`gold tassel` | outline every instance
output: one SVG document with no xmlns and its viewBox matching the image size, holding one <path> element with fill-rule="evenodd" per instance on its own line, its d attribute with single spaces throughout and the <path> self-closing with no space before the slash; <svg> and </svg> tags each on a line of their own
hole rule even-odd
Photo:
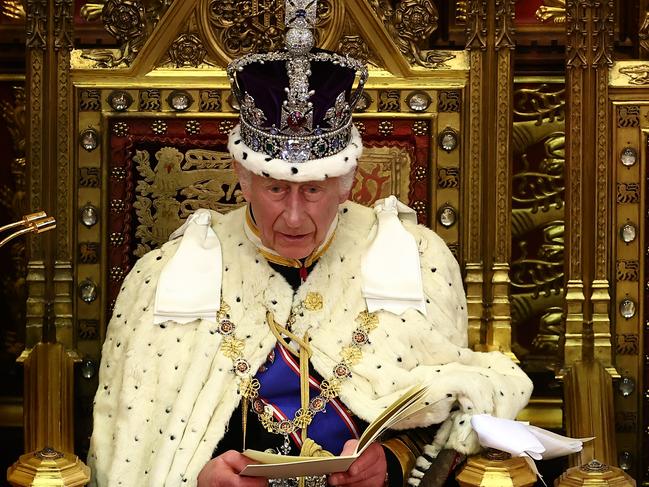
<svg viewBox="0 0 649 487">
<path fill-rule="evenodd" d="M 334 455 L 328 451 L 323 449 L 322 447 L 311 439 L 307 438 L 303 443 L 300 453 L 300 456 L 317 457 L 333 457 Z"/>
</svg>

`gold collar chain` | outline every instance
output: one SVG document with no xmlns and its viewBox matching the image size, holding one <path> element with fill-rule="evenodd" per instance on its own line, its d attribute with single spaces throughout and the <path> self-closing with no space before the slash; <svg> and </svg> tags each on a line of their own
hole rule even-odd
<svg viewBox="0 0 649 487">
<path fill-rule="evenodd" d="M 244 357 L 245 341 L 234 336 L 236 326 L 230 319 L 229 314 L 230 306 L 223 302 L 217 315 L 218 331 L 223 337 L 220 349 L 224 355 L 232 360 L 234 373 L 239 377 L 239 393 L 247 400 L 252 402 L 252 408 L 258 416 L 264 428 L 268 431 L 275 434 L 288 435 L 308 426 L 317 413 L 324 410 L 328 402 L 339 395 L 342 383 L 351 376 L 351 367 L 359 363 L 363 356 L 362 347 L 368 343 L 369 333 L 378 326 L 378 318 L 375 313 L 371 313 L 365 310 L 359 313 L 355 320 L 358 324 L 356 328 L 352 333 L 351 342 L 340 350 L 341 361 L 334 365 L 331 376 L 320 383 L 320 394 L 310 400 L 307 408 L 301 407 L 296 411 L 293 419 L 275 420 L 273 416 L 272 408 L 264 403 L 258 396 L 260 385 L 259 381 L 252 376 L 250 364 Z M 267 322 L 271 328 L 278 327 L 283 328 L 275 322 L 270 310 L 267 315 Z M 295 323 L 294 313 L 305 304 L 301 303 L 290 312 L 289 323 Z"/>
</svg>

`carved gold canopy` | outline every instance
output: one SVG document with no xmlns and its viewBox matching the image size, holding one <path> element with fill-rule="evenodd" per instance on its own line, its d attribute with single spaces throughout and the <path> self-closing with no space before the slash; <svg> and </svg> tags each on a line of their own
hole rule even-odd
<svg viewBox="0 0 649 487">
<path fill-rule="evenodd" d="M 648 14 L 641 15 L 634 28 L 621 4 L 612 1 L 512 0 L 325 0 L 318 2 L 318 46 L 362 58 L 369 63 L 370 79 L 353 121 L 364 137 L 365 150 L 355 182 L 352 198 L 364 204 L 393 193 L 416 210 L 420 222 L 433 228 L 448 244 L 463 270 L 467 294 L 470 345 L 479 350 L 500 350 L 515 357 L 535 380 L 536 394 L 523 416 L 539 425 L 596 439 L 584 454 L 615 464 L 624 451 L 636 459 L 631 468 L 639 475 L 647 465 L 639 460 L 646 445 L 648 354 L 645 298 L 647 101 L 649 96 Z M 82 360 L 89 379 L 75 382 L 84 417 L 89 418 L 102 344 L 113 301 L 135 259 L 164 242 L 189 213 L 202 206 L 226 212 L 243 202 L 224 141 L 238 118 L 224 66 L 232 59 L 248 52 L 282 48 L 283 2 L 272 0 L 116 0 L 89 2 L 27 0 L 22 15 L 17 1 L 0 3 L 0 15 L 25 24 L 27 53 L 24 102 L 26 142 L 18 143 L 11 170 L 22 175 L 23 207 L 44 208 L 59 222 L 53 238 L 30 240 L 27 246 L 25 340 L 27 351 L 41 339 L 48 302 L 59 341 Z M 4 117 L 20 123 L 20 94 L 13 103 L 2 102 Z M 77 416 L 78 442 L 84 443 L 90 424 Z M 649 10 L 648 0 L 633 2 L 639 12 Z M 102 29 L 87 32 L 88 24 Z"/>
</svg>

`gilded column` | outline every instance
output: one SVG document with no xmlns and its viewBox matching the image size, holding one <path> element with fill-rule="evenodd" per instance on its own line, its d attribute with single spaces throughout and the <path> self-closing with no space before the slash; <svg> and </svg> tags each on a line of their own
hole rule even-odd
<svg viewBox="0 0 649 487">
<path fill-rule="evenodd" d="M 598 2 L 593 13 L 593 32 L 592 37 L 595 45 L 591 51 L 594 55 L 590 68 L 595 70 L 594 91 L 594 98 L 597 102 L 593 131 L 596 143 L 593 148 L 594 152 L 595 176 L 595 203 L 594 228 L 596 228 L 595 243 L 594 278 L 592 282 L 592 295 L 593 349 L 594 357 L 605 367 L 613 367 L 611 324 L 609 317 L 610 309 L 610 282 L 608 274 L 609 264 L 608 255 L 611 215 L 607 206 L 610 200 L 611 174 L 609 167 L 609 139 L 608 88 L 609 70 L 612 66 L 612 51 L 614 39 L 614 2 L 610 0 L 606 2 Z"/>
<path fill-rule="evenodd" d="M 495 188 L 491 203 L 495 210 L 495 224 L 489 241 L 494 248 L 491 280 L 492 286 L 492 319 L 487 331 L 487 348 L 509 352 L 511 348 L 511 325 L 509 264 L 511 256 L 511 190 L 512 158 L 511 135 L 513 120 L 513 60 L 512 53 L 515 47 L 514 38 L 514 0 L 496 0 L 494 14 L 494 59 L 496 69 L 492 97 L 495 101 L 494 111 L 495 123 L 487 125 L 495 128 L 495 136 L 487 137 L 489 156 L 489 165 L 495 169 L 492 173 L 496 179 L 487 178 L 489 186 Z"/>
<path fill-rule="evenodd" d="M 73 336 L 72 331 L 71 216 L 70 186 L 73 179 L 71 158 L 71 124 L 69 68 L 72 45 L 73 0 L 28 0 L 26 5 L 27 23 L 27 102 L 28 116 L 27 165 L 29 169 L 29 204 L 32 211 L 43 209 L 58 220 L 56 231 L 29 239 L 28 288 L 26 348 L 19 360 L 24 366 L 25 383 L 24 398 L 24 442 L 27 452 L 49 447 L 66 452 L 73 451 L 74 402 L 73 397 L 74 374 L 73 367 L 77 357 L 73 351 Z M 51 333 L 54 328 L 57 336 Z"/>
<path fill-rule="evenodd" d="M 53 25 L 54 71 L 50 82 L 54 85 L 52 89 L 56 91 L 56 109 L 51 111 L 56 130 L 56 142 L 51 150 L 55 151 L 52 158 L 55 162 L 52 181 L 56 181 L 56 190 L 53 194 L 52 202 L 57 222 L 54 257 L 54 313 L 58 341 L 68 348 L 74 348 L 73 319 L 73 288 L 71 216 L 73 212 L 71 186 L 74 180 L 72 148 L 72 109 L 70 74 L 70 53 L 73 47 L 72 37 L 73 25 L 73 0 L 54 0 Z"/>
<path fill-rule="evenodd" d="M 46 100 L 47 82 L 46 59 L 48 18 L 47 0 L 28 0 L 26 4 L 26 54 L 27 127 L 26 162 L 28 169 L 28 186 L 29 210 L 33 211 L 46 208 L 47 196 L 44 192 L 43 181 L 47 180 L 44 170 L 46 155 L 46 149 L 49 145 L 49 134 L 47 128 L 47 107 L 43 106 L 43 100 Z M 45 245 L 48 236 L 44 234 L 43 238 L 28 238 L 28 253 L 29 257 L 27 279 L 28 296 L 26 315 L 26 346 L 31 347 L 42 338 L 42 322 L 45 306 Z"/>
<path fill-rule="evenodd" d="M 567 103 L 568 107 L 567 130 L 566 178 L 569 191 L 566 199 L 568 214 L 566 220 L 568 241 L 567 272 L 565 364 L 569 365 L 583 359 L 596 358 L 606 367 L 612 366 L 609 309 L 610 305 L 607 250 L 610 217 L 608 208 L 610 177 L 608 165 L 608 71 L 612 63 L 613 27 L 613 1 L 567 1 Z M 592 322 L 593 343 L 584 339 L 591 331 L 583 327 Z M 591 300 L 590 306 L 585 302 Z"/>
<path fill-rule="evenodd" d="M 42 325 L 46 300 L 53 300 L 57 339 L 68 348 L 73 348 L 72 317 L 72 284 L 71 251 L 72 238 L 70 224 L 70 217 L 72 210 L 69 186 L 73 180 L 70 135 L 72 131 L 70 103 L 71 88 L 69 81 L 70 52 L 72 48 L 73 0 L 28 0 L 27 5 L 27 55 L 28 125 L 27 164 L 29 168 L 29 206 L 32 211 L 43 209 L 57 220 L 56 234 L 30 239 L 28 271 L 28 290 L 26 343 L 29 348 L 42 339 Z M 51 285 L 46 286 L 46 281 L 54 281 Z"/>
<path fill-rule="evenodd" d="M 581 464 L 595 458 L 606 463 L 616 464 L 613 394 L 611 377 L 613 373 L 611 348 L 608 246 L 611 216 L 608 209 L 610 179 L 608 135 L 608 77 L 612 59 L 614 1 L 568 0 L 566 4 L 567 35 L 566 62 L 567 106 L 566 134 L 567 138 L 566 165 L 567 194 L 566 199 L 566 234 L 567 262 L 566 327 L 564 360 L 566 369 L 565 382 L 565 407 L 568 433 L 575 437 L 592 436 L 597 438 L 581 453 Z M 597 398 L 597 404 L 593 404 L 592 398 Z"/>
<path fill-rule="evenodd" d="M 466 48 L 469 52 L 469 60 L 470 64 L 468 102 L 468 113 L 466 114 L 468 138 L 467 176 L 464 184 L 463 191 L 470 231 L 465 233 L 463 247 L 466 251 L 466 274 L 467 300 L 469 323 L 469 344 L 474 347 L 481 343 L 481 330 L 485 314 L 483 237 L 482 232 L 483 225 L 482 216 L 482 197 L 483 162 L 485 154 L 483 132 L 483 119 L 485 111 L 483 104 L 484 76 L 485 72 L 487 39 L 487 0 L 472 0 L 468 8 L 467 35 Z"/>
<path fill-rule="evenodd" d="M 567 58 L 566 65 L 566 102 L 567 106 L 566 129 L 567 144 L 566 149 L 566 239 L 566 247 L 568 251 L 566 257 L 566 321 L 564 355 L 564 362 L 568 366 L 582 359 L 584 324 L 586 317 L 586 310 L 583 269 L 588 267 L 581 261 L 588 257 L 582 254 L 582 232 L 588 231 L 585 227 L 590 222 L 582 210 L 582 182 L 585 175 L 582 166 L 584 146 L 582 132 L 585 122 L 583 110 L 589 106 L 583 102 L 584 96 L 583 92 L 587 74 L 588 40 L 589 35 L 587 29 L 586 3 L 581 0 L 568 0 L 566 7 L 567 40 L 566 49 Z"/>
</svg>

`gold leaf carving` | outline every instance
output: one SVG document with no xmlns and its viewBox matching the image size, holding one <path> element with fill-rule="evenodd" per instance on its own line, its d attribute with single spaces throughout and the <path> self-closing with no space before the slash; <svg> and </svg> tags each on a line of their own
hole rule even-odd
<svg viewBox="0 0 649 487">
<path fill-rule="evenodd" d="M 25 8 L 20 0 L 5 0 L 0 3 L 0 17 L 6 17 L 10 19 L 17 20 L 24 20 L 26 16 Z"/>
<path fill-rule="evenodd" d="M 541 22 L 564 23 L 566 22 L 566 9 L 565 0 L 544 0 L 542 4 L 535 13 L 536 18 Z"/>
<path fill-rule="evenodd" d="M 284 0 L 207 0 L 201 7 L 198 29 L 208 48 L 215 59 L 225 64 L 232 59 L 251 52 L 267 52 L 283 48 L 284 20 Z M 316 45 L 325 49 L 335 49 L 341 34 L 344 20 L 344 3 L 336 0 L 322 0 L 317 3 L 316 38 Z"/>
<path fill-rule="evenodd" d="M 82 53 L 81 57 L 95 62 L 95 67 L 110 68 L 124 66 L 130 66 L 149 35 L 159 20 L 171 3 L 169 0 L 107 0 L 103 3 L 92 3 L 82 10 L 82 15 L 88 20 L 93 20 L 101 16 L 106 31 L 117 39 L 120 44 L 119 49 L 100 49 L 86 50 Z"/>
<path fill-rule="evenodd" d="M 425 49 L 426 43 L 431 35 L 437 30 L 439 15 L 436 5 L 432 0 L 401 0 L 394 6 L 388 0 L 369 0 L 370 4 L 377 15 L 381 19 L 402 53 L 410 63 L 433 69 L 447 67 L 445 62 L 456 57 L 452 52 L 429 50 Z"/>
<path fill-rule="evenodd" d="M 629 83 L 636 85 L 642 85 L 649 84 L 649 64 L 642 64 L 635 66 L 627 66 L 620 68 L 619 73 L 626 75 L 629 79 Z"/>
</svg>

